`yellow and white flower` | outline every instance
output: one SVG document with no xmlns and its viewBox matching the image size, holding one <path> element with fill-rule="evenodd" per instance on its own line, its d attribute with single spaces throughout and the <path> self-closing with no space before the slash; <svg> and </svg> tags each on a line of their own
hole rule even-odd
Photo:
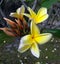
<svg viewBox="0 0 60 64">
<path fill-rule="evenodd" d="M 25 36 L 21 38 L 20 43 L 18 50 L 21 54 L 22 53 L 28 50 L 29 49 L 30 49 L 32 54 L 36 57 L 39 58 L 40 56 L 40 51 L 38 45 L 39 43 L 40 45 L 45 43 L 49 41 L 51 39 L 52 35 L 53 34 L 47 33 L 40 34 L 40 32 L 38 28 L 34 22 L 32 20 L 30 27 L 31 33 L 27 35 L 25 35 Z"/>
<path fill-rule="evenodd" d="M 10 16 L 13 17 L 22 19 L 23 17 L 22 13 L 26 12 L 25 11 L 25 8 L 23 4 L 21 7 L 16 10 L 16 12 L 14 12 L 10 13 Z"/>
<path fill-rule="evenodd" d="M 48 8 L 43 7 L 39 9 L 37 14 L 29 7 L 28 6 L 28 10 L 30 14 L 24 13 L 22 14 L 28 17 L 37 24 L 42 22 L 46 20 L 48 18 L 47 9 Z"/>
</svg>

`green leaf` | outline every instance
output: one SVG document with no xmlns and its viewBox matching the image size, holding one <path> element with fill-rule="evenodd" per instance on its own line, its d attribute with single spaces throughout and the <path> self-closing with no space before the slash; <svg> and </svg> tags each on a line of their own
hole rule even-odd
<svg viewBox="0 0 60 64">
<path fill-rule="evenodd" d="M 60 29 L 44 29 L 43 32 L 46 33 L 44 32 L 48 33 L 52 33 L 54 35 L 52 36 L 59 37 L 60 39 Z"/>
<path fill-rule="evenodd" d="M 5 43 L 11 43 L 13 41 L 13 37 L 7 35 L 2 31 L 0 31 L 0 46 L 4 44 Z"/>
<path fill-rule="evenodd" d="M 52 5 L 53 4 L 57 2 L 59 0 L 43 0 L 41 4 L 41 7 L 47 7 L 49 9 Z"/>
</svg>

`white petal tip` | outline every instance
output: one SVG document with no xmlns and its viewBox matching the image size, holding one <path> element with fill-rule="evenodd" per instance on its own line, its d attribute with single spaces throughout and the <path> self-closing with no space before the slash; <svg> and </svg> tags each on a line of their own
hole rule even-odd
<svg viewBox="0 0 60 64">
<path fill-rule="evenodd" d="M 31 51 L 31 52 L 34 57 L 39 58 L 40 57 L 40 53 L 36 53 Z"/>
<path fill-rule="evenodd" d="M 19 53 L 23 53 L 25 52 L 21 51 L 18 47 L 18 51 Z"/>
<path fill-rule="evenodd" d="M 13 16 L 14 13 L 10 13 L 9 17 L 10 16 Z"/>
<path fill-rule="evenodd" d="M 52 36 L 51 32 L 49 35 L 50 39 Z"/>
<path fill-rule="evenodd" d="M 41 56 L 39 55 L 33 55 L 37 58 L 39 58 Z"/>
<path fill-rule="evenodd" d="M 36 58 L 39 58 L 41 56 L 36 56 Z"/>
</svg>

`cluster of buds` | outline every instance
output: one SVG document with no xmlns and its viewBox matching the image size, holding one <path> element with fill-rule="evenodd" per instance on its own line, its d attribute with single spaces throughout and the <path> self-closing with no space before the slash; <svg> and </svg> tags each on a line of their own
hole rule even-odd
<svg viewBox="0 0 60 64">
<path fill-rule="evenodd" d="M 29 29 L 28 30 L 28 25 L 25 19 L 22 14 L 23 12 L 24 14 L 25 9 L 23 5 L 21 7 L 17 9 L 17 11 L 10 14 L 11 17 L 15 17 L 16 18 L 15 21 L 13 21 L 7 18 L 4 18 L 4 20 L 11 26 L 8 27 L 0 28 L 0 30 L 3 30 L 7 35 L 17 37 L 18 36 L 22 37 L 21 36 L 27 33 Z M 26 30 L 27 30 L 27 31 L 26 32 Z"/>
</svg>

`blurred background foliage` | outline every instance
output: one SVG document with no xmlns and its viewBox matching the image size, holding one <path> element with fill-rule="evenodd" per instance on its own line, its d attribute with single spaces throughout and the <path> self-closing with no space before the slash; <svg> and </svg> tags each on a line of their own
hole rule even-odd
<svg viewBox="0 0 60 64">
<path fill-rule="evenodd" d="M 49 8 L 55 3 L 59 1 L 60 1 L 60 0 L 38 0 L 37 6 L 41 7 L 45 7 Z M 26 2 L 31 3 L 35 0 L 25 0 Z"/>
<path fill-rule="evenodd" d="M 37 5 L 36 6 L 34 10 L 35 11 L 37 12 L 40 7 L 47 7 L 48 9 L 49 18 L 43 23 L 38 25 L 40 28 L 41 26 L 41 32 L 42 32 L 46 33 L 44 32 L 52 33 L 53 34 L 53 38 L 47 43 L 43 45 L 40 45 L 41 55 L 42 56 L 38 59 L 32 56 L 32 54 L 30 54 L 30 51 L 28 51 L 22 54 L 18 53 L 17 49 L 19 44 L 20 39 L 17 37 L 16 38 L 12 37 L 11 37 L 7 35 L 2 31 L 0 31 L 0 64 L 35 64 L 36 62 L 40 62 L 42 64 L 60 64 L 60 0 L 37 0 L 37 4 L 33 4 L 35 0 L 23 0 L 24 3 L 28 6 L 30 6 L 32 8 L 33 5 Z M 15 12 L 17 8 L 21 6 L 23 4 L 22 1 L 22 0 L 3 0 L 3 3 L 1 4 L 1 8 L 6 17 L 11 19 L 14 20 L 14 18 L 12 18 L 9 16 L 10 12 Z M 4 27 L 5 25 L 3 23 L 4 19 L 3 21 L 3 17 L 0 13 L 0 27 Z"/>
</svg>

